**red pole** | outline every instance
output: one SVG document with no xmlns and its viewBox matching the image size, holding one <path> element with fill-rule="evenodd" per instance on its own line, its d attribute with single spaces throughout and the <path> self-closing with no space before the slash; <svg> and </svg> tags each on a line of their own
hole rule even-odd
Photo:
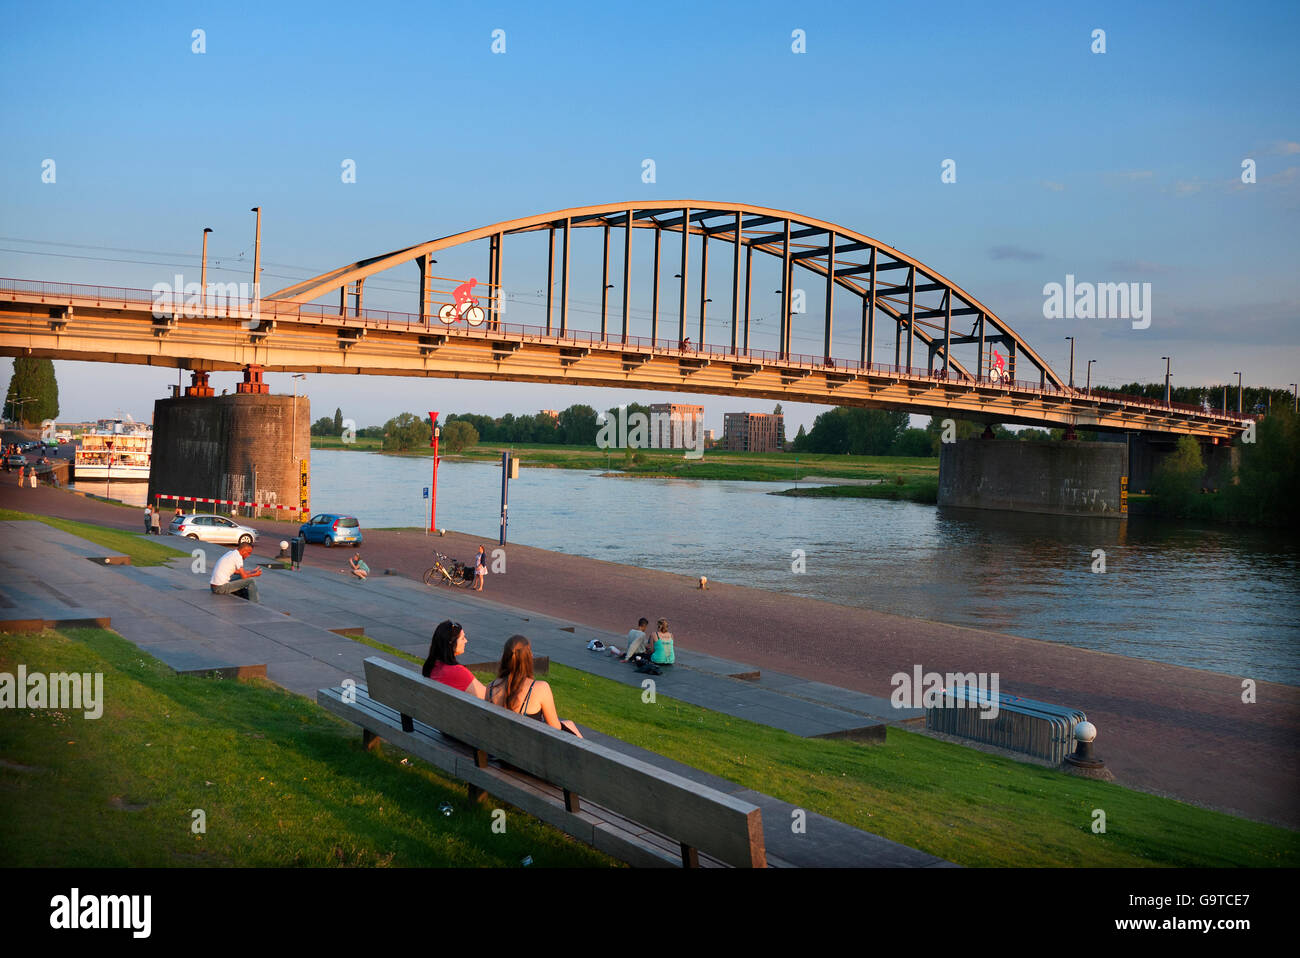
<svg viewBox="0 0 1300 958">
<path fill-rule="evenodd" d="M 429 532 L 432 534 L 436 533 L 436 506 L 437 484 L 437 472 L 439 460 L 438 447 L 439 431 L 437 425 L 437 411 L 429 412 L 431 423 L 431 446 L 434 451 L 434 460 L 432 470 L 431 499 L 430 521 Z"/>
</svg>

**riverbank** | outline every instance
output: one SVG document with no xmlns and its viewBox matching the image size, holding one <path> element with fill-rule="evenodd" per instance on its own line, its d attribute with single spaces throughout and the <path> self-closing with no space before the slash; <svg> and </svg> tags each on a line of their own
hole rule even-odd
<svg viewBox="0 0 1300 958">
<path fill-rule="evenodd" d="M 632 450 L 607 450 L 592 446 L 479 444 L 455 454 L 440 452 L 442 462 L 500 462 L 502 452 L 510 451 L 523 468 L 551 468 L 599 471 L 630 477 L 785 482 L 806 480 L 815 474 L 821 482 L 841 479 L 894 482 L 898 479 L 933 478 L 937 483 L 938 459 L 929 457 L 858 456 L 778 452 L 757 453 L 710 449 L 699 459 L 687 459 L 683 450 L 642 449 Z M 383 450 L 381 439 L 360 438 L 344 443 L 340 437 L 312 437 L 312 448 L 373 452 L 396 456 L 431 457 L 432 450 L 424 447 L 401 453 Z"/>
<path fill-rule="evenodd" d="M 1300 724 L 1300 688 L 1255 681 L 1251 701 L 1242 702 L 1244 676 L 1225 675 L 981 630 L 947 625 L 712 581 L 707 592 L 695 588 L 697 579 L 512 544 L 505 549 L 506 572 L 488 576 L 484 599 L 622 635 L 641 617 L 667 619 L 681 646 L 886 698 L 890 697 L 895 673 L 965 671 L 998 673 L 1002 691 L 1083 709 L 1098 728 L 1097 751 L 1122 784 L 1291 828 L 1300 827 L 1300 794 L 1291 755 Z M 373 571 L 421 577 L 436 550 L 467 560 L 484 540 L 454 533 L 434 538 L 408 530 L 367 530 L 364 554 Z M 23 490 L 0 486 L 0 506 L 134 530 L 137 518 L 119 508 L 52 489 Z M 347 553 L 312 546 L 305 563 L 319 568 L 342 569 Z M 264 521 L 252 522 L 278 541 L 284 526 Z M 260 543 L 258 554 L 275 553 L 273 541 Z"/>
</svg>

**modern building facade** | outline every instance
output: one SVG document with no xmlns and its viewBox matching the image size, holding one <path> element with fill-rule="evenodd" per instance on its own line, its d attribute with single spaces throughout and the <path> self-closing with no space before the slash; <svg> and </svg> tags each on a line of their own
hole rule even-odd
<svg viewBox="0 0 1300 958">
<path fill-rule="evenodd" d="M 785 446 L 783 414 L 741 413 L 725 413 L 722 446 L 726 450 L 760 452 L 783 451 Z"/>
<path fill-rule="evenodd" d="M 703 431 L 704 406 L 670 403 L 650 404 L 650 448 L 694 448 L 700 441 Z"/>
</svg>

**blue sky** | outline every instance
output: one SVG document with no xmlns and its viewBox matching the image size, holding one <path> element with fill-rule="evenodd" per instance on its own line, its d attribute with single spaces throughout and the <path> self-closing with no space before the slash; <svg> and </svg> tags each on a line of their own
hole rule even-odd
<svg viewBox="0 0 1300 958">
<path fill-rule="evenodd" d="M 6 135 L 0 149 L 0 276 L 144 287 L 196 269 L 202 227 L 211 226 L 210 279 L 245 279 L 251 271 L 252 205 L 262 204 L 266 290 L 346 262 L 496 221 L 575 205 L 676 198 L 745 202 L 820 217 L 885 241 L 935 268 L 993 308 L 1063 373 L 1074 334 L 1079 372 L 1091 357 L 1098 382 L 1157 381 L 1172 354 L 1175 383 L 1226 381 L 1239 368 L 1251 383 L 1284 387 L 1300 374 L 1300 281 L 1295 270 L 1300 189 L 1299 7 L 1295 3 L 1086 5 L 932 3 L 924 8 L 775 3 L 606 5 L 467 4 L 5 4 L 0 69 Z M 365 425 L 405 409 L 492 412 L 653 400 L 653 393 L 516 384 L 311 376 L 306 386 L 318 415 L 339 407 Z M 176 374 L 139 367 L 59 363 L 63 417 L 96 418 L 121 408 L 145 420 Z M 1069 274 L 1083 281 L 1152 283 L 1152 324 L 1043 318 L 1043 286 Z M 537 322 L 537 250 L 507 240 L 506 282 L 513 322 Z M 414 267 L 374 280 L 368 305 L 411 309 Z M 486 277 L 485 249 L 439 257 L 443 275 Z M 572 296 L 581 311 L 599 301 L 599 277 L 579 271 Z M 712 428 L 725 412 L 768 403 L 701 396 Z M 820 315 L 816 309 L 795 332 L 795 347 L 815 351 Z M 818 407 L 786 406 L 796 425 L 810 422 Z M 1257 183 L 1240 182 L 1244 158 L 1255 160 Z M 956 183 L 940 182 L 943 160 L 956 161 Z M 356 161 L 356 183 L 341 182 L 342 160 Z M 56 160 L 56 183 L 41 182 L 43 160 Z M 641 182 L 643 159 L 655 160 L 656 183 Z M 1105 30 L 1106 53 L 1091 52 L 1093 30 Z M 495 29 L 505 30 L 506 53 L 490 52 Z M 203 29 L 206 53 L 192 53 L 193 30 Z M 792 31 L 805 34 L 806 53 L 792 52 Z M 290 392 L 288 376 L 270 376 L 274 391 Z M 234 386 L 235 374 L 215 375 L 217 388 Z"/>
</svg>

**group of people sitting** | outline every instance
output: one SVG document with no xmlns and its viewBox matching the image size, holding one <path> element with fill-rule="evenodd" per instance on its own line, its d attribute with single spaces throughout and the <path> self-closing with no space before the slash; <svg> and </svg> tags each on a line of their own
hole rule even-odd
<svg viewBox="0 0 1300 958">
<path fill-rule="evenodd" d="M 581 738 L 582 734 L 573 722 L 559 718 L 552 690 L 546 681 L 535 680 L 531 644 L 526 637 L 516 634 L 505 643 L 496 678 L 486 687 L 478 681 L 470 670 L 457 662 L 457 657 L 466 650 L 467 634 L 460 624 L 446 619 L 434 631 L 429 652 L 420 672 L 423 676 L 538 721 Z"/>
<path fill-rule="evenodd" d="M 643 617 L 639 619 L 637 627 L 628 632 L 628 648 L 621 661 L 630 662 L 640 667 L 652 665 L 659 666 L 670 666 L 675 663 L 674 640 L 666 619 L 659 618 L 655 633 L 649 632 L 649 620 Z"/>
</svg>

